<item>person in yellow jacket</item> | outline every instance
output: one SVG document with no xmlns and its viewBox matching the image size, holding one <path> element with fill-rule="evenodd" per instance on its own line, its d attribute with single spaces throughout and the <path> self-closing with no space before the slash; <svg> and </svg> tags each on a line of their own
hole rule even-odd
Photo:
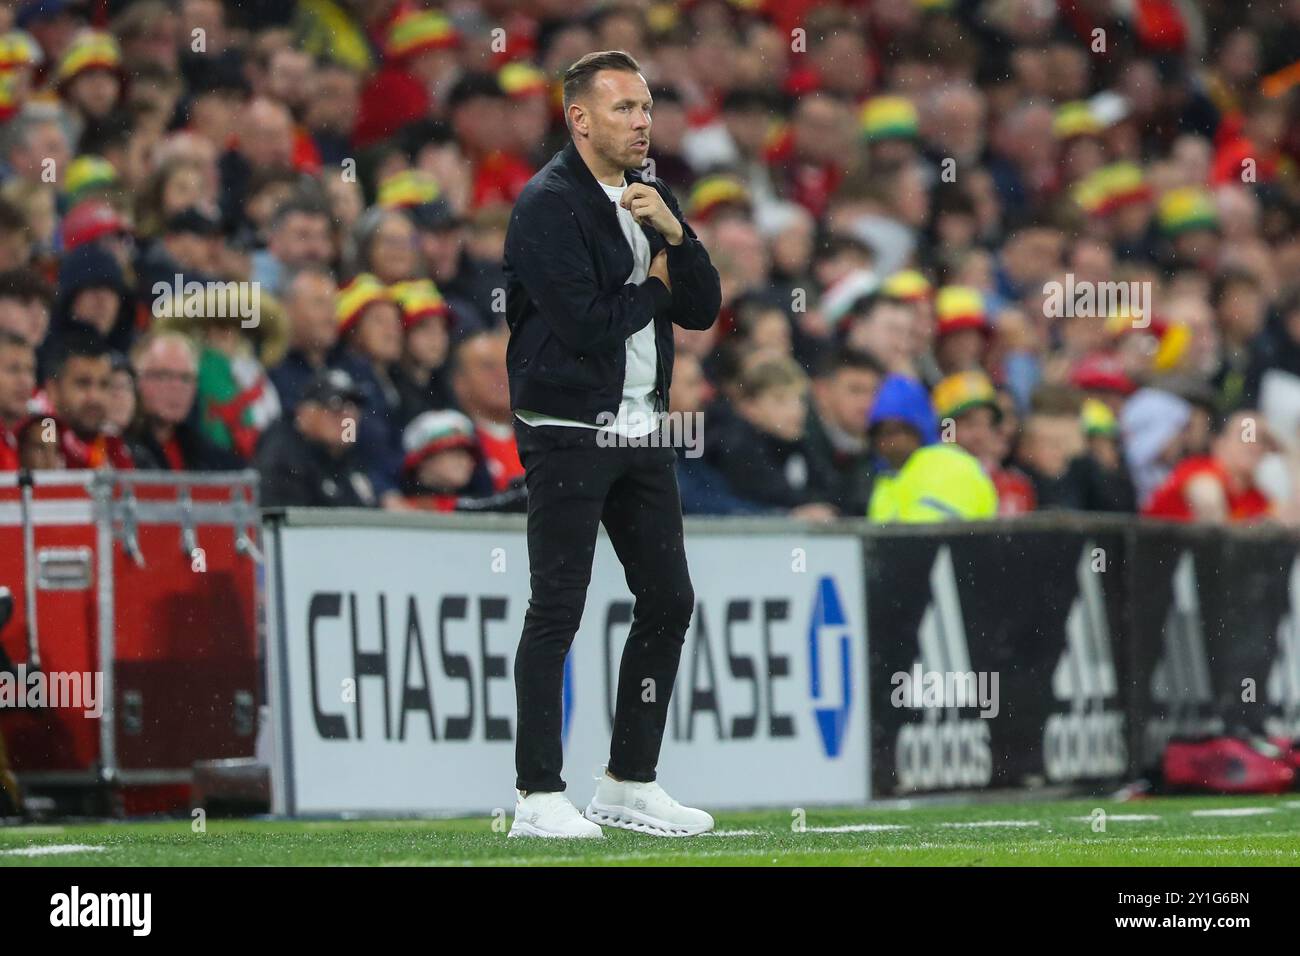
<svg viewBox="0 0 1300 956">
<path fill-rule="evenodd" d="M 956 444 L 938 441 L 937 425 L 923 384 L 898 374 L 884 380 L 867 422 L 872 445 L 889 470 L 876 475 L 866 517 L 875 522 L 927 522 L 992 518 L 997 515 L 998 499 L 996 489 L 977 459 Z"/>
</svg>

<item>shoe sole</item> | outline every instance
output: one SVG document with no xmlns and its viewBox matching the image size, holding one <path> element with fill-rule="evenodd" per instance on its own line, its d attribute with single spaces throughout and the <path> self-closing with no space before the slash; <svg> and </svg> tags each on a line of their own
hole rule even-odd
<svg viewBox="0 0 1300 956">
<path fill-rule="evenodd" d="M 546 831 L 522 821 L 516 820 L 507 834 L 508 838 L 524 837 L 529 838 L 574 839 L 602 839 L 605 835 L 598 829 L 594 833 L 580 834 L 569 834 Z"/>
<path fill-rule="evenodd" d="M 624 807 L 613 807 L 596 803 L 593 799 L 584 812 L 585 818 L 602 826 L 608 826 L 635 831 L 649 835 L 668 838 L 681 838 L 695 836 L 713 830 L 713 824 L 701 825 L 672 824 Z"/>
</svg>

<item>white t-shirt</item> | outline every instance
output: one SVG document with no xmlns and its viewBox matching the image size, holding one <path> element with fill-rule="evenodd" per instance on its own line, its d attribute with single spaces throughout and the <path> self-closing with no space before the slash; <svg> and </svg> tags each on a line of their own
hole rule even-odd
<svg viewBox="0 0 1300 956">
<path fill-rule="evenodd" d="M 649 433 L 655 429 L 655 387 L 657 371 L 655 324 L 653 320 L 626 338 L 626 367 L 622 398 L 615 422 L 605 427 L 585 422 L 559 418 L 521 409 L 516 410 L 516 416 L 530 425 L 560 425 L 613 431 L 628 437 L 638 437 Z M 633 252 L 634 265 L 626 282 L 639 285 L 646 280 L 651 259 L 649 244 L 641 228 L 628 210 L 617 204 L 626 188 L 625 184 L 618 186 L 600 185 L 615 206 L 622 231 Z"/>
</svg>

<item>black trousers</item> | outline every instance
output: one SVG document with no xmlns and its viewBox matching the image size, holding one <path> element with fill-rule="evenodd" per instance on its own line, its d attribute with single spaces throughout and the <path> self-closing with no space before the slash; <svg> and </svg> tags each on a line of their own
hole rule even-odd
<svg viewBox="0 0 1300 956">
<path fill-rule="evenodd" d="M 562 792 L 562 701 L 564 661 L 583 615 L 599 524 L 603 524 L 622 566 L 634 600 L 633 620 L 620 663 L 608 772 L 622 779 L 653 782 L 684 638 L 695 604 L 685 555 L 675 453 L 671 447 L 601 447 L 594 429 L 552 425 L 530 426 L 515 418 L 514 425 L 528 492 L 527 530 L 531 593 L 514 667 L 517 702 L 516 750 L 517 790 Z"/>
</svg>

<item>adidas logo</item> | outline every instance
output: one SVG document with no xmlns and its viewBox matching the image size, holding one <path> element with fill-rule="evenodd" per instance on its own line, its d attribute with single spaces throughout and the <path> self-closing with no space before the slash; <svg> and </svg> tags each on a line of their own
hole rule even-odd
<svg viewBox="0 0 1300 956">
<path fill-rule="evenodd" d="M 895 773 L 899 792 L 985 786 L 992 780 L 992 763 L 988 722 L 977 717 L 963 718 L 960 706 L 924 707 L 922 721 L 902 726 L 895 741 Z M 931 599 L 925 611 L 917 635 L 920 657 L 913 665 L 913 671 L 960 675 L 967 686 L 977 681 L 970 665 L 968 644 L 950 548 L 946 544 L 938 549 L 929 576 Z M 943 702 L 956 705 L 956 699 Z"/>
<path fill-rule="evenodd" d="M 1071 703 L 1069 713 L 1049 715 L 1044 728 L 1043 748 L 1044 772 L 1052 782 L 1122 775 L 1127 765 L 1123 712 L 1106 710 L 1106 701 L 1117 695 L 1117 683 L 1101 576 L 1090 567 L 1094 544 L 1085 541 L 1075 572 L 1079 590 L 1066 620 L 1066 645 L 1055 667 L 1051 681 L 1054 698 Z"/>
<path fill-rule="evenodd" d="M 1300 737 L 1300 557 L 1292 563 L 1289 578 L 1288 593 L 1290 601 L 1289 612 L 1281 617 L 1276 633 L 1277 651 L 1266 680 L 1265 691 L 1267 701 L 1280 712 L 1265 719 L 1265 729 L 1271 735 L 1293 738 Z"/>
<path fill-rule="evenodd" d="M 1145 760 L 1161 753 L 1171 736 L 1213 734 L 1222 733 L 1222 721 L 1206 712 L 1213 694 L 1204 639 L 1197 587 L 1195 563 L 1191 551 L 1184 551 L 1180 558 L 1171 580 L 1173 598 L 1163 626 L 1163 651 L 1151 675 L 1150 688 L 1152 700 L 1165 705 L 1165 716 L 1147 721 Z"/>
</svg>

